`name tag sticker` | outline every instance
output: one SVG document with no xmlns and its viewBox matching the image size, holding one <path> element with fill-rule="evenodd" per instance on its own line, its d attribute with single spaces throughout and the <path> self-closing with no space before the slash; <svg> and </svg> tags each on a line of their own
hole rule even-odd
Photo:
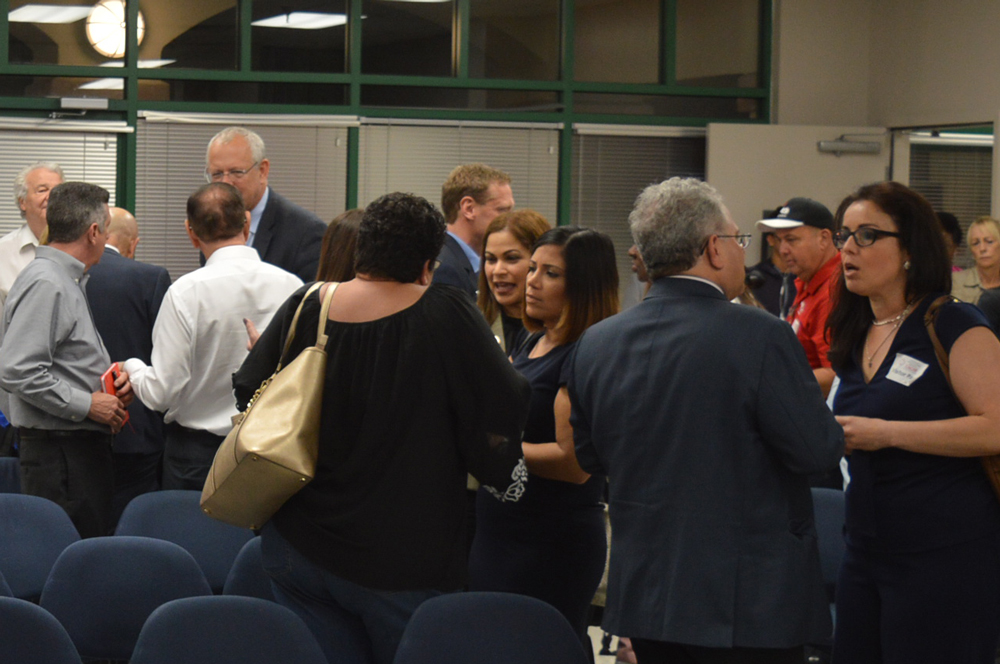
<svg viewBox="0 0 1000 664">
<path fill-rule="evenodd" d="M 927 364 L 905 354 L 897 353 L 894 361 L 887 375 L 888 379 L 905 386 L 909 386 L 923 375 L 928 367 Z"/>
</svg>

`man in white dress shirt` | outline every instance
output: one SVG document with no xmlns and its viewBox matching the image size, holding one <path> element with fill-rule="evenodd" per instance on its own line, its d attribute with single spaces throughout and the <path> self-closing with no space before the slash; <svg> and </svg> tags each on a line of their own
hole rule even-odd
<svg viewBox="0 0 1000 664">
<path fill-rule="evenodd" d="M 125 363 L 138 398 L 149 408 L 165 412 L 164 489 L 201 489 L 217 449 L 231 427 L 231 417 L 237 413 L 231 385 L 231 374 L 237 370 L 248 353 L 243 318 L 251 320 L 260 330 L 265 328 L 275 311 L 303 282 L 296 276 L 261 260 L 256 250 L 246 245 L 250 216 L 236 187 L 219 181 L 202 187 L 188 199 L 186 229 L 194 247 L 206 256 L 205 266 L 179 278 L 167 291 L 154 326 L 151 366 L 134 357 Z"/>
<path fill-rule="evenodd" d="M 19 273 L 34 259 L 35 251 L 46 228 L 46 210 L 50 190 L 64 181 L 63 171 L 57 163 L 39 162 L 22 169 L 15 178 L 14 185 L 15 198 L 25 222 L 21 227 L 5 235 L 0 241 L 0 310 L 1 310 L 11 286 Z"/>
</svg>

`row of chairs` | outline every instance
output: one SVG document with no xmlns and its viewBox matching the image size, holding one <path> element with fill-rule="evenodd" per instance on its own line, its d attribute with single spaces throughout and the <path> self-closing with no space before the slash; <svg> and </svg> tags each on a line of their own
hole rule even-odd
<svg viewBox="0 0 1000 664">
<path fill-rule="evenodd" d="M 176 599 L 215 596 L 204 574 L 192 555 L 177 544 L 148 537 L 111 536 L 74 541 L 60 554 L 54 563 L 41 591 L 37 604 L 61 624 L 82 656 L 95 659 L 126 660 L 131 655 L 145 621 L 161 605 Z M 243 555 L 247 572 L 242 576 L 253 577 L 252 586 L 266 590 L 257 594 L 267 596 L 251 598 L 275 604 L 260 561 L 259 537 L 246 544 Z M 13 597 L 12 584 L 0 580 L 0 593 Z M 244 587 L 234 582 L 228 589 L 232 594 Z"/>
<path fill-rule="evenodd" d="M 288 609 L 275 603 L 255 598 L 232 596 L 202 596 L 172 600 L 156 608 L 143 623 L 131 649 L 122 658 L 133 664 L 274 664 L 289 662 L 304 664 L 329 664 L 315 638 L 301 619 Z M 60 620 L 43 607 L 15 598 L 0 598 L 0 660 L 22 664 L 81 664 L 81 656 L 94 657 L 89 652 L 80 649 Z"/>
<path fill-rule="evenodd" d="M 129 503 L 120 520 L 115 535 L 150 537 L 175 543 L 191 554 L 197 562 L 214 593 L 221 593 L 245 546 L 256 539 L 252 532 L 213 520 L 202 513 L 199 505 L 200 491 L 160 491 L 139 496 Z M 53 564 L 62 551 L 80 539 L 77 531 L 62 508 L 48 500 L 33 496 L 0 493 L 0 571 L 5 574 L 15 597 L 37 601 Z M 250 588 L 260 588 L 262 583 L 240 577 L 232 582 L 240 584 L 250 583 Z M 259 551 L 252 546 L 242 557 L 259 557 Z M 263 590 L 256 590 L 252 596 L 260 596 Z"/>
<path fill-rule="evenodd" d="M 513 662 L 548 664 L 588 664 L 588 657 L 568 621 L 550 605 L 529 597 L 500 593 L 460 593 L 431 599 L 419 607 L 405 630 L 394 664 L 506 664 Z M 314 664 L 330 664 L 306 624 L 289 609 L 263 599 L 234 596 L 201 596 L 172 600 L 156 608 L 144 622 L 128 657 L 130 664 Z M 82 653 L 60 621 L 44 608 L 20 599 L 0 597 L 0 661 L 22 664 L 81 664 Z"/>
</svg>

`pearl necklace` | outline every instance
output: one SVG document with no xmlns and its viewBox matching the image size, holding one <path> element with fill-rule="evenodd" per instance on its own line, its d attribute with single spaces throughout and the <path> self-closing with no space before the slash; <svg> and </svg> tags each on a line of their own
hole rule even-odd
<svg viewBox="0 0 1000 664">
<path fill-rule="evenodd" d="M 873 361 L 874 357 L 890 338 L 894 337 L 904 320 L 911 310 L 913 305 L 909 304 L 900 314 L 895 317 L 882 322 L 877 321 L 873 321 L 873 325 L 885 325 L 891 323 L 895 323 L 891 330 L 871 353 L 867 358 L 867 365 L 870 370 L 873 366 Z"/>
<path fill-rule="evenodd" d="M 907 305 L 902 312 L 891 318 L 879 321 L 880 320 L 873 320 L 872 325 L 879 327 L 898 322 L 905 318 L 908 314 L 911 308 L 911 305 Z"/>
</svg>

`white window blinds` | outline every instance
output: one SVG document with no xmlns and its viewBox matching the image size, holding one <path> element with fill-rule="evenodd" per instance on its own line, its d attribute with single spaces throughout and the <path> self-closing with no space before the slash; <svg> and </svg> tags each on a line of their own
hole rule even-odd
<svg viewBox="0 0 1000 664">
<path fill-rule="evenodd" d="M 187 199 L 197 188 L 204 184 L 205 154 L 208 142 L 218 131 L 230 124 L 238 124 L 257 132 L 263 138 L 270 163 L 269 185 L 276 191 L 328 221 L 346 208 L 347 122 L 331 127 L 329 118 L 315 121 L 295 116 L 257 118 L 251 115 L 232 118 L 225 116 L 156 116 L 139 119 L 137 130 L 137 189 L 136 212 L 142 240 L 137 250 L 137 259 L 166 267 L 174 279 L 199 267 L 198 252 L 191 245 L 183 226 Z"/>
<path fill-rule="evenodd" d="M 510 125 L 500 126 L 471 123 L 444 125 L 440 123 L 414 124 L 384 123 L 374 124 L 366 120 L 361 129 L 358 203 L 363 206 L 384 194 L 399 191 L 421 195 L 440 209 L 441 185 L 456 166 L 467 163 L 484 163 L 510 174 L 516 207 L 534 209 L 555 224 L 557 215 L 558 161 L 559 131 L 557 125 Z"/>
<path fill-rule="evenodd" d="M 19 227 L 23 222 L 13 193 L 13 181 L 19 171 L 33 163 L 40 161 L 55 162 L 62 167 L 67 181 L 85 181 L 108 189 L 112 206 L 116 199 L 116 174 L 118 137 L 116 133 L 49 131 L 40 130 L 0 130 L 0 153 L 6 156 L 0 160 L 0 183 L 8 193 L 5 204 L 0 204 L 0 234 L 5 234 Z"/>
<path fill-rule="evenodd" d="M 628 223 L 628 216 L 639 193 L 647 186 L 675 176 L 705 179 L 705 133 L 663 128 L 658 136 L 648 128 L 577 127 L 574 139 L 571 218 L 573 224 L 603 231 L 611 237 L 616 249 L 623 308 L 633 305 L 641 298 L 642 290 L 631 270 L 632 263 L 626 252 L 633 243 Z M 646 135 L 628 135 L 632 131 Z"/>
<path fill-rule="evenodd" d="M 909 182 L 911 187 L 922 194 L 929 201 L 936 211 L 950 212 L 957 217 L 964 233 L 976 218 L 991 214 L 992 161 L 992 147 L 987 145 L 978 146 L 911 144 Z M 963 268 L 972 266 L 973 260 L 964 239 L 955 256 L 955 264 Z"/>
</svg>

